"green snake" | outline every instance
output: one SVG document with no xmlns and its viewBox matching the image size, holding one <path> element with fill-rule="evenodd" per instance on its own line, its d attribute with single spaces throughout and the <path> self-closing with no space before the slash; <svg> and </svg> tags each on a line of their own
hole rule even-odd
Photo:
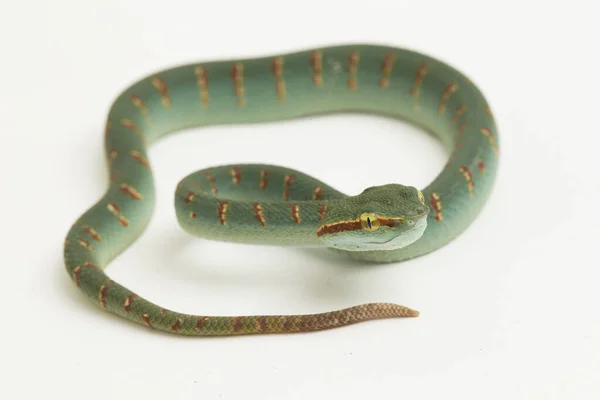
<svg viewBox="0 0 600 400">
<path fill-rule="evenodd" d="M 105 151 L 111 180 L 103 197 L 74 222 L 65 240 L 64 256 L 67 273 L 89 299 L 106 311 L 161 331 L 197 336 L 318 331 L 373 319 L 418 316 L 418 311 L 392 303 L 371 303 L 320 314 L 231 316 L 191 315 L 168 310 L 144 299 L 108 277 L 103 268 L 141 235 L 151 219 L 155 198 L 153 175 L 147 155 L 149 145 L 168 133 L 196 126 L 285 120 L 319 114 L 353 111 L 381 114 L 409 121 L 435 134 L 447 149 L 450 157 L 439 175 L 423 190 L 395 183 L 367 188 L 360 194 L 348 195 L 300 171 L 273 165 L 226 165 L 198 171 L 184 178 L 177 186 L 174 200 L 177 219 L 184 231 L 211 240 L 286 246 L 326 247 L 353 259 L 375 262 L 399 262 L 429 253 L 453 240 L 476 218 L 491 192 L 498 164 L 498 136 L 494 117 L 482 93 L 466 76 L 441 61 L 407 49 L 362 44 L 318 48 L 270 57 L 194 63 L 163 70 L 136 82 L 120 94 L 109 110 L 105 132 Z M 407 149 L 387 149 L 383 142 L 375 147 L 374 157 L 400 157 Z M 362 150 L 357 143 L 356 162 L 362 162 Z"/>
</svg>

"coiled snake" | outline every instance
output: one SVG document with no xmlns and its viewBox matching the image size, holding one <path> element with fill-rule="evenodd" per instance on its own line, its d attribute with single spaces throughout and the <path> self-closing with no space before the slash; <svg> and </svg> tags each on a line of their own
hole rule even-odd
<svg viewBox="0 0 600 400">
<path fill-rule="evenodd" d="M 153 328 L 184 335 L 223 335 L 294 332 L 326 329 L 377 318 L 418 316 L 418 312 L 396 304 L 378 303 L 361 305 L 337 311 L 309 315 L 219 316 L 190 315 L 164 309 L 142 298 L 108 277 L 102 269 L 140 236 L 151 218 L 155 198 L 153 176 L 147 156 L 148 146 L 163 135 L 192 126 L 233 123 L 255 123 L 352 110 L 384 114 L 410 121 L 436 134 L 451 153 L 447 163 L 435 180 L 421 191 L 416 188 L 395 183 L 366 189 L 358 195 L 349 196 L 310 176 L 294 170 L 272 165 L 229 165 L 206 169 L 183 178 L 175 192 L 176 218 L 185 231 L 205 239 L 288 246 L 325 246 L 360 261 L 395 262 L 421 256 L 446 244 L 463 231 L 479 213 L 490 193 L 498 163 L 498 139 L 495 121 L 485 99 L 476 86 L 460 72 L 430 57 L 409 50 L 373 45 L 342 45 L 261 58 L 188 64 L 159 72 L 134 83 L 115 100 L 109 111 L 105 135 L 105 149 L 111 181 L 103 197 L 73 223 L 64 243 L 65 268 L 77 287 L 102 309 Z"/>
</svg>

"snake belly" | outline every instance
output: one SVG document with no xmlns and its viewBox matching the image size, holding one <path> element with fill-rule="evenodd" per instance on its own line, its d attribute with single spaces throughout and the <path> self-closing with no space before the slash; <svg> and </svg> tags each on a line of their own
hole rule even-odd
<svg viewBox="0 0 600 400">
<path fill-rule="evenodd" d="M 492 113 L 481 91 L 464 75 L 441 61 L 410 50 L 376 45 L 358 44 L 327 47 L 259 58 L 194 63 L 160 71 L 138 81 L 122 92 L 110 107 L 105 129 L 105 152 L 109 170 L 110 182 L 105 194 L 72 225 L 64 243 L 64 259 L 67 272 L 78 288 L 94 303 L 106 311 L 158 330 L 185 335 L 205 336 L 316 331 L 373 319 L 417 316 L 418 312 L 397 304 L 371 303 L 320 314 L 227 316 L 191 315 L 166 309 L 137 295 L 105 275 L 104 268 L 139 237 L 150 221 L 155 199 L 155 189 L 151 165 L 147 155 L 148 147 L 162 136 L 185 128 L 209 125 L 277 121 L 319 114 L 353 111 L 381 114 L 409 121 L 435 134 L 448 150 L 449 158 L 443 170 L 421 193 L 429 210 L 426 228 L 422 236 L 412 244 L 397 250 L 337 251 L 352 259 L 380 262 L 398 262 L 429 253 L 453 240 L 476 218 L 490 194 L 498 164 L 498 134 Z M 315 178 L 277 165 L 222 165 L 196 172 L 183 179 L 176 189 L 175 200 L 178 221 L 185 230 L 209 239 L 281 245 L 303 245 L 318 246 L 317 233 L 328 207 L 349 197 Z"/>
</svg>

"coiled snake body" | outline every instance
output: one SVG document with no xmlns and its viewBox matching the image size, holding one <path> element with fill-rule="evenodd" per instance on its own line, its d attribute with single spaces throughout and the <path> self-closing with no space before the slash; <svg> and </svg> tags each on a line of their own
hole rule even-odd
<svg viewBox="0 0 600 400">
<path fill-rule="evenodd" d="M 413 187 L 394 184 L 368 188 L 361 194 L 349 196 L 314 178 L 295 170 L 269 165 L 228 165 L 195 172 L 182 180 L 175 191 L 176 217 L 185 231 L 207 239 L 266 244 L 328 247 L 355 259 L 382 262 L 396 262 L 420 256 L 445 245 L 463 231 L 479 213 L 491 192 L 498 161 L 498 138 L 493 116 L 483 95 L 471 81 L 450 66 L 422 54 L 398 48 L 370 45 L 347 45 L 309 50 L 270 57 L 191 64 L 165 70 L 134 83 L 113 102 L 106 125 L 105 147 L 111 182 L 104 196 L 74 223 L 65 239 L 64 254 L 66 270 L 75 283 L 95 304 L 116 315 L 160 330 L 187 335 L 223 335 L 309 331 L 331 328 L 376 318 L 418 316 L 418 312 L 396 304 L 378 303 L 361 305 L 337 311 L 309 315 L 219 316 L 190 315 L 164 309 L 142 298 L 108 277 L 102 269 L 140 236 L 151 218 L 155 198 L 153 176 L 147 154 L 148 146 L 162 135 L 188 127 L 216 124 L 272 121 L 351 110 L 384 114 L 407 120 L 435 133 L 449 150 L 449 161 L 434 181 L 421 191 Z"/>
</svg>

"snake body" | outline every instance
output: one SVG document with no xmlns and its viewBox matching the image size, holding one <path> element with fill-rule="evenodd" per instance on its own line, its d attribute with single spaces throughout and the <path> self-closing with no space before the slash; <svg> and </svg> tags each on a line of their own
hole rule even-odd
<svg viewBox="0 0 600 400">
<path fill-rule="evenodd" d="M 185 231 L 207 239 L 288 246 L 325 246 L 356 260 L 383 262 L 398 262 L 426 254 L 450 242 L 476 218 L 490 194 L 498 163 L 498 136 L 493 116 L 483 95 L 467 77 L 443 62 L 410 50 L 374 45 L 341 45 L 260 58 L 195 63 L 168 69 L 139 80 L 121 93 L 111 106 L 106 123 L 105 149 L 111 182 L 102 198 L 75 221 L 67 235 L 64 247 L 65 268 L 77 287 L 99 307 L 132 321 L 166 332 L 197 336 L 312 331 L 342 326 L 371 319 L 418 316 L 418 312 L 396 304 L 382 303 L 365 304 L 336 311 L 303 315 L 213 316 L 183 314 L 155 305 L 106 276 L 104 267 L 139 237 L 151 219 L 155 196 L 151 166 L 147 156 L 148 147 L 163 135 L 189 127 L 236 123 L 254 123 L 295 118 L 318 114 L 351 111 L 376 113 L 406 120 L 434 133 L 448 149 L 449 159 L 440 174 L 423 191 L 396 183 L 367 188 L 360 194 L 349 196 L 300 171 L 272 165 L 228 165 L 201 170 L 182 179 L 175 192 L 175 205 L 178 222 Z M 383 143 L 374 157 L 399 157 L 405 149 L 387 149 Z M 362 151 L 357 143 L 357 163 Z"/>
</svg>

